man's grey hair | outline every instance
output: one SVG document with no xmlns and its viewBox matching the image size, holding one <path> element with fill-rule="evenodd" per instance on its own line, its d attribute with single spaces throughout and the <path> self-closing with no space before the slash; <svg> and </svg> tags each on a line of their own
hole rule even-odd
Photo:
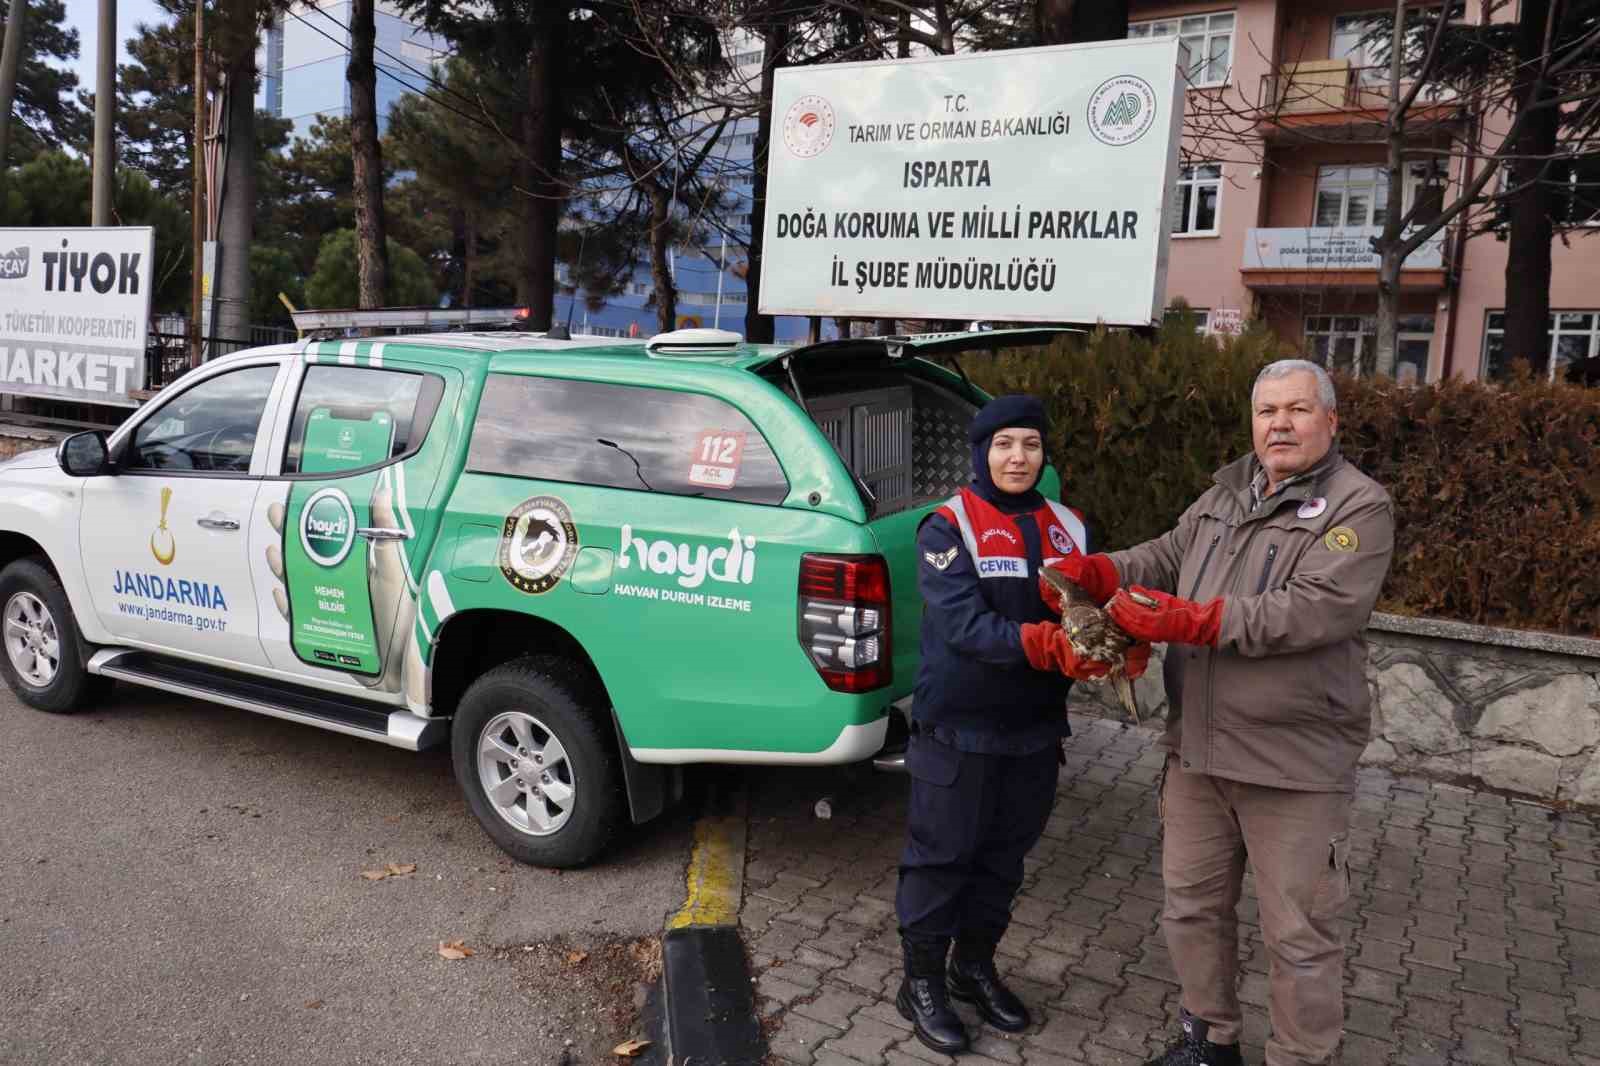
<svg viewBox="0 0 1600 1066">
<path fill-rule="evenodd" d="M 1316 380 L 1319 401 L 1329 412 L 1338 409 L 1335 387 L 1329 375 L 1323 367 L 1306 359 L 1291 358 L 1278 360 L 1264 367 L 1258 374 L 1252 387 L 1251 396 L 1252 404 L 1258 387 L 1263 381 L 1281 378 L 1297 373 L 1311 373 Z"/>
</svg>

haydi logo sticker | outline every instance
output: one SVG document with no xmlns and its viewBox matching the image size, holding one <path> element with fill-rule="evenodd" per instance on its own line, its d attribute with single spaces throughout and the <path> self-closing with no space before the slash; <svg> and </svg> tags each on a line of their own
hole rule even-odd
<svg viewBox="0 0 1600 1066">
<path fill-rule="evenodd" d="M 302 512 L 300 527 L 301 543 L 308 557 L 319 566 L 331 568 L 342 562 L 350 552 L 355 536 L 355 516 L 349 499 L 341 490 L 329 488 L 318 491 L 307 502 Z"/>
<path fill-rule="evenodd" d="M 708 578 L 723 583 L 747 585 L 753 583 L 756 561 L 756 537 L 742 536 L 735 526 L 727 536 L 728 544 L 714 548 L 673 542 L 664 539 L 651 541 L 635 537 L 631 525 L 624 524 L 621 529 L 621 545 L 617 564 L 620 569 L 628 569 L 637 564 L 642 571 L 664 576 L 674 576 L 681 587 L 689 589 L 698 587 Z"/>
<path fill-rule="evenodd" d="M 30 249 L 24 245 L 10 250 L 0 255 L 0 280 L 14 280 L 26 278 L 29 266 Z"/>
</svg>

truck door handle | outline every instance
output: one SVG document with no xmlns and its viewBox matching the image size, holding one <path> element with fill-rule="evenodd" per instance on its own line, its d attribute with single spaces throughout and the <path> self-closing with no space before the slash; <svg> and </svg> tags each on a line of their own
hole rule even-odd
<svg viewBox="0 0 1600 1066">
<path fill-rule="evenodd" d="M 378 527 L 363 527 L 356 530 L 357 535 L 371 542 L 395 541 L 410 539 L 410 534 L 401 529 Z"/>
<path fill-rule="evenodd" d="M 241 528 L 239 522 L 224 516 L 216 515 L 198 518 L 197 523 L 200 527 L 209 529 L 227 531 L 236 531 Z"/>
</svg>

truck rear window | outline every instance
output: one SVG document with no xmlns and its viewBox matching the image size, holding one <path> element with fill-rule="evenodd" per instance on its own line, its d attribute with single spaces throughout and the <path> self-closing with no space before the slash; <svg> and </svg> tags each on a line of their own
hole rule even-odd
<svg viewBox="0 0 1600 1066">
<path fill-rule="evenodd" d="M 757 428 L 735 407 L 713 396 L 654 388 L 492 373 L 485 384 L 469 451 L 468 468 L 472 472 L 764 504 L 779 504 L 788 494 L 789 486 L 770 446 Z"/>
</svg>

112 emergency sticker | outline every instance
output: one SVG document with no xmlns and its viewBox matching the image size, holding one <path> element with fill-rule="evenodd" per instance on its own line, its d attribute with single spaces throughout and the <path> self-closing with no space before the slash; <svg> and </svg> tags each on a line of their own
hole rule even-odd
<svg viewBox="0 0 1600 1066">
<path fill-rule="evenodd" d="M 689 473 L 690 484 L 730 491 L 735 486 L 744 448 L 746 432 L 715 429 L 707 429 L 699 435 Z"/>
</svg>

